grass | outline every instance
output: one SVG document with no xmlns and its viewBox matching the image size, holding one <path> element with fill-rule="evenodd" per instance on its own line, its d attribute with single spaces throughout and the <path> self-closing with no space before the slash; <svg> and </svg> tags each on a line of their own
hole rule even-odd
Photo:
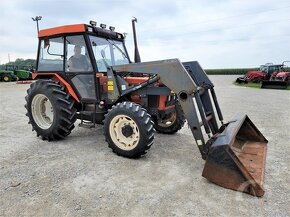
<svg viewBox="0 0 290 217">
<path fill-rule="evenodd" d="M 246 84 L 240 84 L 236 82 L 233 83 L 237 86 L 244 87 L 259 88 L 261 88 L 261 83 L 254 83 L 250 82 Z"/>
<path fill-rule="evenodd" d="M 244 75 L 249 71 L 256 70 L 260 70 L 257 68 L 226 68 L 224 69 L 205 69 L 205 72 L 209 75 Z M 290 71 L 290 67 L 285 67 L 284 70 L 286 71 Z"/>
<path fill-rule="evenodd" d="M 246 84 L 240 84 L 236 82 L 232 83 L 237 86 L 244 87 L 257 88 L 261 88 L 261 83 L 256 83 L 250 82 Z M 286 89 L 286 90 L 290 90 L 290 85 L 288 85 Z"/>
</svg>

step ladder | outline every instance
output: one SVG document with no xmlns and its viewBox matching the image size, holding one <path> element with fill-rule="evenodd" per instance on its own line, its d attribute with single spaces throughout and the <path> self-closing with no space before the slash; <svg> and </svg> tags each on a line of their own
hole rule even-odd
<svg viewBox="0 0 290 217">
<path fill-rule="evenodd" d="M 89 128 L 95 128 L 96 123 L 95 118 L 96 120 L 96 112 L 97 100 L 95 99 L 88 98 L 85 98 L 81 99 L 81 105 L 80 118 L 81 122 L 79 125 L 80 127 Z M 87 109 L 87 105 L 93 105 L 93 110 L 89 110 Z M 90 121 L 84 119 L 84 117 L 89 117 L 87 116 L 91 117 L 92 120 Z"/>
</svg>

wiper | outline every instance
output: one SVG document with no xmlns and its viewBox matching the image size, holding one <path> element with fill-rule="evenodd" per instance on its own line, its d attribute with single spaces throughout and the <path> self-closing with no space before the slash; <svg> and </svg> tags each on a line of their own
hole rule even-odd
<svg viewBox="0 0 290 217">
<path fill-rule="evenodd" d="M 125 52 L 118 46 L 112 41 L 111 41 L 107 39 L 107 40 L 110 44 L 114 46 L 121 52 L 123 56 L 129 60 L 129 58 Z"/>
</svg>

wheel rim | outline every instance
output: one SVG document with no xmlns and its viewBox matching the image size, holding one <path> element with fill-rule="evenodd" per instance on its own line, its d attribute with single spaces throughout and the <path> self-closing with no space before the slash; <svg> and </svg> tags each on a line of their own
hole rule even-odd
<svg viewBox="0 0 290 217">
<path fill-rule="evenodd" d="M 175 111 L 171 113 L 170 112 L 169 116 L 161 120 L 158 120 L 158 125 L 162 127 L 169 127 L 173 125 L 176 120 L 176 111 Z"/>
<path fill-rule="evenodd" d="M 8 80 L 9 82 L 9 77 L 6 76 L 2 79 L 7 82 Z"/>
<path fill-rule="evenodd" d="M 114 117 L 110 123 L 109 127 L 110 131 L 110 135 L 112 140 L 115 144 L 117 146 L 121 149 L 127 151 L 132 150 L 138 145 L 140 138 L 140 134 L 139 129 L 135 121 L 131 118 L 125 115 L 116 115 L 118 116 Z M 124 136 L 124 127 L 128 128 L 129 126 L 132 130 L 132 133 L 126 134 Z"/>
<path fill-rule="evenodd" d="M 47 129 L 50 128 L 53 122 L 54 116 L 53 107 L 50 101 L 45 95 L 41 94 L 36 94 L 38 95 L 35 95 L 32 101 L 31 108 L 33 118 L 35 122 L 39 127 L 43 129 Z"/>
</svg>

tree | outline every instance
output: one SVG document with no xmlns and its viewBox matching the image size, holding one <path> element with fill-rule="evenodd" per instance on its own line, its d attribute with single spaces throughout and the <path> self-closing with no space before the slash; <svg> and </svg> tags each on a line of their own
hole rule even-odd
<svg viewBox="0 0 290 217">
<path fill-rule="evenodd" d="M 34 59 L 28 59 L 18 58 L 13 62 L 12 62 L 0 65 L 0 69 L 3 69 L 1 70 L 5 69 L 5 65 L 14 65 L 18 67 L 18 68 L 22 68 L 24 66 L 33 66 L 34 69 L 36 66 L 36 60 Z"/>
</svg>

